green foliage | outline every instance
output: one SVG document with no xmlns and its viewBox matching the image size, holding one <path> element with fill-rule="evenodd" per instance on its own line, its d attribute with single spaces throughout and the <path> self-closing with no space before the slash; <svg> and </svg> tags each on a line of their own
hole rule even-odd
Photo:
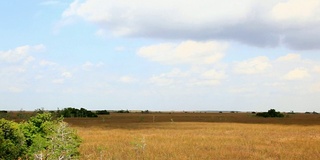
<svg viewBox="0 0 320 160">
<path fill-rule="evenodd" d="M 97 114 L 94 113 L 83 108 L 82 107 L 79 111 L 79 109 L 68 107 L 70 108 L 66 108 L 60 111 L 59 110 L 59 115 L 57 116 L 70 117 L 98 117 Z"/>
<path fill-rule="evenodd" d="M 256 116 L 268 118 L 266 117 L 284 117 L 284 114 L 281 113 L 276 111 L 275 109 L 272 109 L 268 110 L 268 112 L 265 112 L 257 113 Z"/>
<path fill-rule="evenodd" d="M 1 118 L 0 123 L 0 159 L 10 160 L 17 159 L 22 156 L 25 152 L 26 149 L 25 138 L 20 129 L 18 123 L 2 119 Z"/>
<path fill-rule="evenodd" d="M 79 154 L 78 149 L 80 145 L 81 141 L 77 135 L 75 131 L 68 127 L 67 123 L 63 122 L 62 119 L 53 119 L 51 113 L 42 113 L 30 118 L 28 121 L 19 123 L 9 121 L 2 119 L 0 122 L 0 159 L 45 159 L 49 160 L 62 159 L 60 160 L 69 159 L 75 159 Z"/>
</svg>

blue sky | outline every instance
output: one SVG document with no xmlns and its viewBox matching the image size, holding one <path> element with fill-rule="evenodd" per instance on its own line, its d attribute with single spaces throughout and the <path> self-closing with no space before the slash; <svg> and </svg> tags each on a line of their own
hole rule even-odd
<svg viewBox="0 0 320 160">
<path fill-rule="evenodd" d="M 200 0 L 194 1 L 168 0 L 116 0 L 36 0 L 22 1 L 0 1 L 0 36 L 0 110 L 33 110 L 38 108 L 53 109 L 69 107 L 83 107 L 89 109 L 194 110 L 214 110 L 265 111 L 272 108 L 282 111 L 319 111 L 320 87 L 320 0 L 276 0 L 262 1 L 250 0 L 236 1 Z"/>
</svg>

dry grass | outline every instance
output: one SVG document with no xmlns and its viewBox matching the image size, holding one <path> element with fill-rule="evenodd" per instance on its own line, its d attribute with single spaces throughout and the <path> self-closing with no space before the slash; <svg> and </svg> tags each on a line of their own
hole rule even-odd
<svg viewBox="0 0 320 160">
<path fill-rule="evenodd" d="M 68 122 L 76 129 L 83 140 L 80 150 L 82 159 L 90 160 L 105 159 L 114 159 L 118 160 L 129 159 L 161 160 L 166 159 L 274 159 L 320 159 L 320 115 L 314 115 L 296 114 L 286 118 L 277 118 L 273 119 L 259 118 L 255 117 L 250 114 L 241 113 L 235 114 L 224 114 L 212 113 L 208 114 L 192 113 L 174 113 L 170 114 L 114 114 L 97 118 L 80 118 L 64 119 Z M 153 121 L 155 115 L 155 123 Z"/>
</svg>

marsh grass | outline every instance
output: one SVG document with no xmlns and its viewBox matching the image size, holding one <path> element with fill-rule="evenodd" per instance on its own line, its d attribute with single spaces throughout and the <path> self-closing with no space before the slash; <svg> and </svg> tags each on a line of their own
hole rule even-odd
<svg viewBox="0 0 320 160">
<path fill-rule="evenodd" d="M 291 115 L 287 118 L 277 118 L 273 119 L 263 118 L 258 118 L 249 114 L 244 113 L 224 114 L 194 114 L 179 113 L 175 114 L 152 114 L 148 115 L 136 114 L 125 114 L 127 115 L 112 114 L 109 116 L 104 116 L 94 119 L 90 118 L 70 119 L 66 119 L 78 132 L 83 141 L 80 150 L 82 159 L 114 159 L 118 160 L 129 159 L 149 159 L 153 160 L 174 159 L 277 159 L 320 159 L 320 115 L 311 115 L 299 114 Z M 144 116 L 144 121 L 141 123 L 141 116 Z M 173 124 L 170 119 L 175 119 Z M 106 121 L 101 121 L 103 117 Z"/>
</svg>

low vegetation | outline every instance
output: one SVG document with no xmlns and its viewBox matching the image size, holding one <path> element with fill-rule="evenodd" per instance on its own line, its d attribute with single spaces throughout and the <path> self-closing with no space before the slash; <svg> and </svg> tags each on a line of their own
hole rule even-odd
<svg viewBox="0 0 320 160">
<path fill-rule="evenodd" d="M 299 113 L 291 114 L 282 118 L 263 118 L 256 116 L 256 113 L 233 113 L 229 112 L 219 113 L 197 113 L 183 112 L 179 113 L 173 112 L 167 113 L 149 112 L 151 111 L 135 112 L 125 114 L 115 111 L 108 114 L 100 114 L 95 118 L 71 117 L 63 120 L 51 118 L 39 117 L 35 119 L 46 119 L 46 124 L 42 121 L 34 120 L 21 121 L 19 118 L 15 119 L 21 123 L 4 120 L 1 120 L 1 126 L 9 126 L 9 128 L 14 128 L 15 134 L 11 134 L 13 138 L 4 138 L 0 140 L 0 154 L 7 156 L 11 153 L 12 157 L 0 157 L 0 159 L 44 159 L 58 159 L 58 155 L 68 156 L 72 159 L 79 158 L 84 160 L 135 159 L 235 159 L 282 159 L 286 160 L 297 159 L 319 159 L 320 151 L 320 137 L 318 133 L 320 132 L 320 115 Z M 64 128 L 63 123 L 71 135 L 78 138 L 62 139 L 56 138 L 54 141 L 52 137 L 63 137 L 58 135 L 65 132 L 61 129 L 59 133 L 56 128 Z M 31 126 L 38 126 L 39 121 L 43 125 L 34 133 Z M 271 115 L 278 113 L 274 110 L 269 110 Z M 25 147 L 21 148 L 11 144 L 20 144 Z M 62 125 L 53 125 L 56 127 L 49 127 L 52 123 Z M 33 115 L 34 113 L 20 112 Z M 44 114 L 40 110 L 36 113 Z M 2 130 L 0 138 L 4 135 Z M 79 136 L 82 140 L 80 147 L 80 143 Z M 65 146 L 65 144 L 70 144 L 70 146 Z M 71 124 L 69 128 L 67 124 Z M 54 155 L 51 151 L 55 151 Z"/>
</svg>

